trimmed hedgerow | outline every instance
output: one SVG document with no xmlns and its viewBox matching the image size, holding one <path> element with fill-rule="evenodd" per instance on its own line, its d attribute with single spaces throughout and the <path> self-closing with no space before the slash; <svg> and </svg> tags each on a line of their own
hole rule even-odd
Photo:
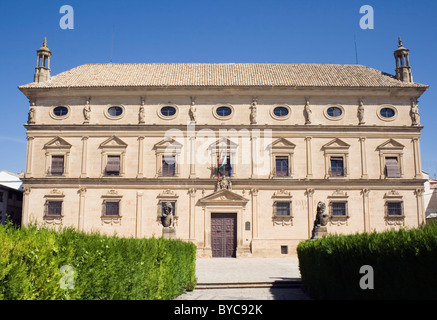
<svg viewBox="0 0 437 320">
<path fill-rule="evenodd" d="M 172 299 L 187 290 L 192 290 L 196 284 L 195 272 L 196 246 L 191 243 L 160 238 L 138 239 L 81 233 L 68 228 L 57 231 L 31 226 L 17 229 L 12 226 L 0 226 L 0 299 L 8 300 L 35 299 L 120 300 L 165 300 Z M 70 269 L 61 272 L 61 267 L 67 265 Z"/>
<path fill-rule="evenodd" d="M 316 299 L 437 299 L 437 235 L 437 224 L 429 224 L 416 229 L 368 233 L 349 235 L 330 235 L 320 239 L 299 242 L 297 249 L 303 288 L 306 293 Z M 364 270 L 360 274 L 360 268 L 364 265 L 372 266 L 373 272 L 373 289 L 360 289 L 360 279 L 365 283 L 370 274 Z"/>
</svg>

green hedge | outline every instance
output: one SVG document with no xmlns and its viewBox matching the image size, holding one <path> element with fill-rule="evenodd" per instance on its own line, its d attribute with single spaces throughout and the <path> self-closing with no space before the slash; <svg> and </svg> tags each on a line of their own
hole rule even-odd
<svg viewBox="0 0 437 320">
<path fill-rule="evenodd" d="M 11 226 L 0 226 L 0 299 L 7 300 L 35 299 L 126 300 L 166 300 L 175 298 L 186 290 L 193 290 L 196 281 L 195 274 L 196 245 L 190 243 L 159 238 L 138 239 L 80 233 L 68 228 L 57 232 L 33 226 L 18 229 Z M 61 272 L 61 266 L 71 266 L 70 270 Z M 71 276 L 74 282 L 65 280 Z"/>
<path fill-rule="evenodd" d="M 303 288 L 306 293 L 316 299 L 437 299 L 437 224 L 430 224 L 416 229 L 367 233 L 351 235 L 332 235 L 319 239 L 300 242 L 297 249 Z M 371 275 L 367 271 L 360 274 L 360 269 L 364 264 L 373 267 L 373 289 L 361 289 L 359 280 L 364 279 Z"/>
</svg>

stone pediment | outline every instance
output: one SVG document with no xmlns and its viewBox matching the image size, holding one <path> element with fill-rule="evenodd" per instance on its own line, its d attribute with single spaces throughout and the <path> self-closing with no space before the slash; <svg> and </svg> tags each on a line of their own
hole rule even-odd
<svg viewBox="0 0 437 320">
<path fill-rule="evenodd" d="M 178 149 L 181 148 L 182 148 L 182 144 L 178 142 L 174 139 L 172 138 L 168 138 L 170 139 L 165 139 L 155 144 L 153 148 L 155 150 L 161 149 L 165 149 L 169 147 Z"/>
<path fill-rule="evenodd" d="M 403 149 L 405 146 L 393 139 L 390 139 L 385 142 L 377 147 L 377 150 L 386 150 L 395 149 L 400 150 L 398 149 Z"/>
<path fill-rule="evenodd" d="M 59 137 L 56 137 L 44 145 L 44 149 L 70 149 L 72 145 L 67 142 L 63 139 Z"/>
<path fill-rule="evenodd" d="M 229 138 L 222 137 L 213 143 L 209 145 L 208 149 L 222 149 L 226 148 L 235 149 L 238 147 L 238 144 L 228 139 Z"/>
<path fill-rule="evenodd" d="M 127 144 L 119 138 L 115 136 L 112 136 L 112 137 L 106 140 L 100 144 L 100 148 L 126 148 L 127 146 Z"/>
<path fill-rule="evenodd" d="M 335 139 L 324 145 L 323 144 L 322 150 L 333 149 L 347 149 L 351 146 L 339 138 L 337 138 Z"/>
<path fill-rule="evenodd" d="M 223 205 L 221 204 L 231 205 L 244 206 L 249 200 L 240 195 L 237 194 L 229 190 L 223 189 L 209 195 L 199 199 L 199 202 L 204 205 Z"/>
<path fill-rule="evenodd" d="M 270 144 L 267 148 L 268 149 L 293 149 L 297 146 L 295 144 L 284 138 L 279 138 Z"/>
</svg>

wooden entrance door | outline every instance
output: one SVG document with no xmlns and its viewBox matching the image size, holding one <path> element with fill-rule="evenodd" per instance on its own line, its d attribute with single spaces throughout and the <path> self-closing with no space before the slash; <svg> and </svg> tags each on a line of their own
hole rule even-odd
<svg viewBox="0 0 437 320">
<path fill-rule="evenodd" d="M 230 213 L 213 213 L 211 217 L 211 233 L 212 255 L 214 257 L 236 257 L 237 237 L 237 223 L 236 219 L 237 215 Z"/>
</svg>

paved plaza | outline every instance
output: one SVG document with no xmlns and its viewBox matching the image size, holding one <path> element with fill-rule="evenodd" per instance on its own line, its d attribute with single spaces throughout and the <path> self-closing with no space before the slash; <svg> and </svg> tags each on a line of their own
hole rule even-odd
<svg viewBox="0 0 437 320">
<path fill-rule="evenodd" d="M 297 256 L 289 258 L 203 258 L 197 259 L 196 266 L 196 273 L 198 285 L 194 291 L 185 293 L 177 298 L 177 300 L 305 300 L 309 299 L 295 283 L 300 281 L 300 275 Z"/>
</svg>

